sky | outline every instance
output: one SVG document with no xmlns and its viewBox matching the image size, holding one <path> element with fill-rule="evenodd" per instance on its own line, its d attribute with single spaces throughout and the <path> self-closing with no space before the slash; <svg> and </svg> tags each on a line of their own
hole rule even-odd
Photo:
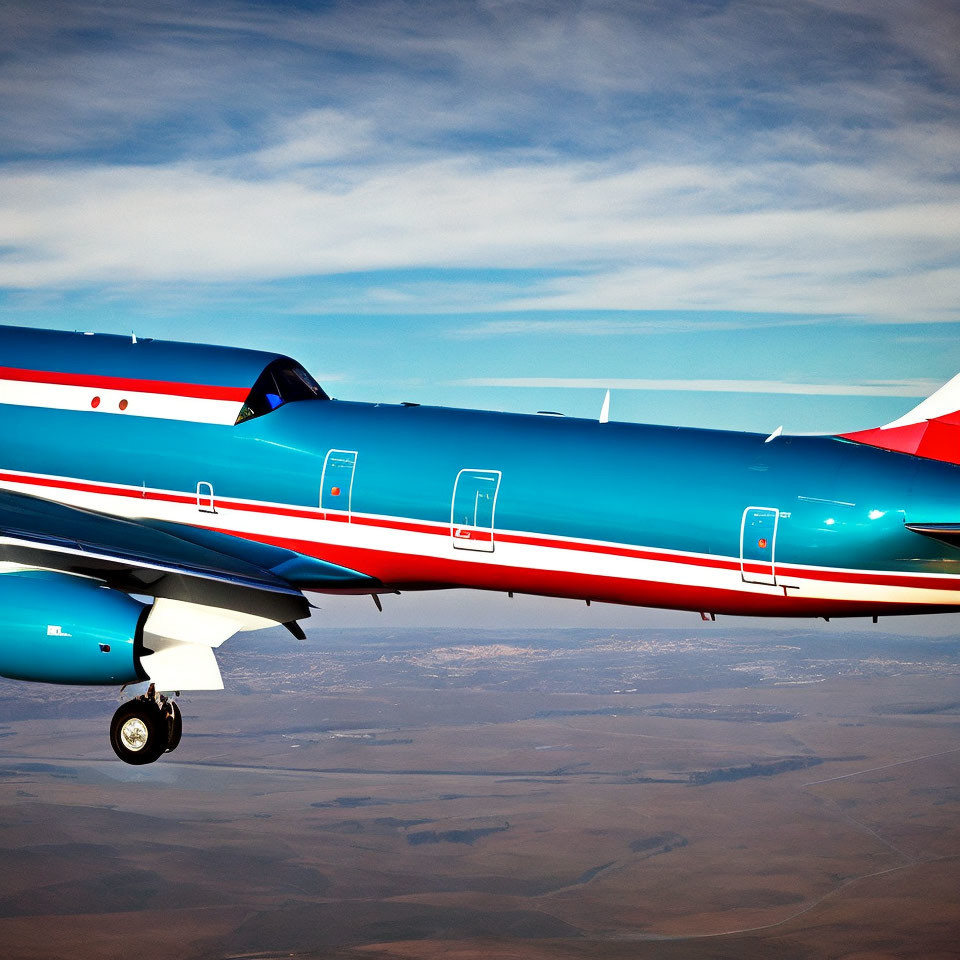
<svg viewBox="0 0 960 960">
<path fill-rule="evenodd" d="M 791 433 L 863 429 L 893 420 L 960 370 L 960 8 L 954 0 L 457 0 L 313 2 L 6 0 L 0 6 L 0 322 L 228 343 L 293 354 L 337 397 L 597 416 L 609 386 L 612 419 Z"/>
</svg>

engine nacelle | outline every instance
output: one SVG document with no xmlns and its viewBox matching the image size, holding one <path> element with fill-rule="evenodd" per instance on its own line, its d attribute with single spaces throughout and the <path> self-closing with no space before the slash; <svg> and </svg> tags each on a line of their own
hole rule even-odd
<svg viewBox="0 0 960 960">
<path fill-rule="evenodd" d="M 146 678 L 141 668 L 143 626 L 150 607 L 121 592 L 103 586 L 92 580 L 61 573 L 42 571 L 23 571 L 0 574 L 0 675 L 14 679 L 54 683 L 86 685 L 110 685 L 134 682 Z"/>
</svg>

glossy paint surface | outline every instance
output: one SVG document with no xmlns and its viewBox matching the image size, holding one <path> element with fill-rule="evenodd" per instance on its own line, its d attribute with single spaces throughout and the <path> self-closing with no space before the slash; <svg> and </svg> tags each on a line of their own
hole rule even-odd
<svg viewBox="0 0 960 960">
<path fill-rule="evenodd" d="M 101 587 L 94 582 L 63 574 L 36 571 L 0 574 L 0 607 L 3 611 L 4 630 L 0 640 L 0 675 L 16 679 L 68 684 L 89 685 L 129 683 L 139 679 L 135 661 L 138 627 L 146 606 L 123 593 Z"/>
<path fill-rule="evenodd" d="M 780 437 L 767 444 L 763 435 L 437 408 L 350 403 L 323 399 L 296 402 L 236 425 L 195 422 L 26 406 L 4 406 L 6 439 L 0 460 L 0 485 L 111 513 L 163 520 L 223 532 L 342 565 L 380 580 L 387 589 L 464 586 L 709 611 L 812 616 L 954 609 L 960 605 L 956 574 L 960 550 L 905 529 L 904 522 L 955 522 L 959 517 L 960 466 L 886 451 L 836 437 Z M 308 563 L 295 582 L 310 587 Z"/>
<path fill-rule="evenodd" d="M 250 387 L 263 368 L 280 355 L 246 349 L 199 344 L 191 344 L 104 334 L 95 334 L 0 326 L 0 368 L 80 374 L 92 377 L 117 377 L 122 379 L 201 384 L 226 387 Z"/>
</svg>

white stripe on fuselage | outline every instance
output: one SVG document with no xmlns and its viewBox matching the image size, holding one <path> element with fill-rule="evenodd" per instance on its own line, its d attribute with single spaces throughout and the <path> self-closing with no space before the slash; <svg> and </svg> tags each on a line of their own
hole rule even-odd
<svg viewBox="0 0 960 960">
<path fill-rule="evenodd" d="M 743 582 L 737 557 L 690 553 L 607 542 L 516 531 L 497 531 L 498 536 L 536 539 L 537 544 L 513 543 L 497 538 L 495 553 L 454 549 L 449 524 L 371 514 L 352 514 L 371 523 L 346 522 L 341 513 L 336 520 L 326 520 L 319 508 L 216 497 L 216 513 L 200 510 L 191 493 L 110 483 L 103 486 L 126 491 L 128 495 L 71 489 L 45 484 L 44 480 L 99 486 L 97 481 L 6 471 L 34 481 L 0 480 L 0 487 L 42 497 L 66 504 L 133 519 L 148 518 L 216 529 L 257 538 L 305 541 L 316 546 L 316 555 L 322 557 L 326 545 L 406 556 L 579 575 L 671 584 L 689 588 L 719 589 L 750 595 L 869 603 L 881 608 L 891 604 L 950 606 L 960 604 L 957 578 L 951 575 L 817 567 L 789 563 L 789 574 L 778 573 L 776 586 Z M 617 556 L 604 551 L 627 548 L 665 555 L 662 559 Z M 435 534 L 394 528 L 389 523 L 404 523 L 434 529 Z M 883 577 L 919 581 L 915 586 L 871 581 Z M 265 512 L 271 508 L 317 513 L 308 517 Z M 818 579 L 817 572 L 844 575 L 854 579 L 839 581 Z M 150 495 L 191 497 L 190 503 L 152 499 Z M 943 587 L 930 587 L 931 582 L 943 581 Z M 241 503 L 255 509 L 237 509 Z M 471 586 L 469 574 L 462 585 Z M 415 569 L 409 579 L 418 580 Z M 577 544 L 576 550 L 563 544 Z"/>
<path fill-rule="evenodd" d="M 237 401 L 189 397 L 167 394 L 48 383 L 19 380 L 0 379 L 0 404 L 5 404 L 128 416 L 132 416 L 226 425 L 233 425 L 236 421 L 243 404 Z"/>
</svg>

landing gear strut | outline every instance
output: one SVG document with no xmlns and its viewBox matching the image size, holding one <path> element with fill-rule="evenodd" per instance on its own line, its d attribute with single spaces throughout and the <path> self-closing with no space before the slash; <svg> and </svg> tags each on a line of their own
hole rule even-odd
<svg viewBox="0 0 960 960">
<path fill-rule="evenodd" d="M 111 746 L 119 758 L 128 764 L 141 765 L 155 762 L 163 753 L 173 751 L 180 742 L 182 732 L 182 716 L 179 708 L 175 702 L 157 693 L 152 683 L 146 694 L 122 704 L 111 721 L 110 736 Z"/>
</svg>

